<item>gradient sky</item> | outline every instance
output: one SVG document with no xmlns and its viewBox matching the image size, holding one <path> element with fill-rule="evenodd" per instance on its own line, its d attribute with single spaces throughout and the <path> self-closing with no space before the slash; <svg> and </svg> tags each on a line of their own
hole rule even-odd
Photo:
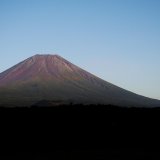
<svg viewBox="0 0 160 160">
<path fill-rule="evenodd" d="M 15 64 L 35 54 L 58 54 L 84 69 L 108 81 L 121 87 L 139 94 L 150 97 L 160 99 L 160 0 L 0 0 L 0 73 Z"/>
</svg>

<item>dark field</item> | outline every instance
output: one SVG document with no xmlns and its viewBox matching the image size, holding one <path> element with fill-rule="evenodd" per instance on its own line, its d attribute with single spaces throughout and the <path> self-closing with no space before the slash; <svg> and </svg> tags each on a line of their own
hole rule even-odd
<svg viewBox="0 0 160 160">
<path fill-rule="evenodd" d="M 158 108 L 149 109 L 127 108 L 112 106 L 94 106 L 73 105 L 69 106 L 65 106 L 40 108 L 35 107 L 29 108 L 0 108 L 0 131 L 1 135 L 0 140 L 0 159 L 14 159 L 12 158 L 21 159 L 63 159 L 102 159 L 117 160 L 121 159 L 125 160 L 136 160 L 149 158 L 150 159 L 160 159 L 160 117 L 160 109 Z"/>
</svg>

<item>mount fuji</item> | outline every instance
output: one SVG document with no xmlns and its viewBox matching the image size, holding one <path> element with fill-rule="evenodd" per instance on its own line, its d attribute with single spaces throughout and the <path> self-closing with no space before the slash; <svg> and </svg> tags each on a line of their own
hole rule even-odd
<svg viewBox="0 0 160 160">
<path fill-rule="evenodd" d="M 0 106 L 9 106 L 13 107 L 18 106 L 31 106 L 43 102 L 48 102 L 51 106 L 57 104 L 71 104 L 69 103 L 78 104 L 78 103 L 85 104 L 98 104 L 113 105 L 131 107 L 156 107 L 160 106 L 160 101 L 158 100 L 148 98 L 131 92 L 121 88 L 106 81 L 101 79 L 94 75 L 90 73 L 71 63 L 58 55 L 35 55 L 21 62 L 0 74 Z"/>
</svg>

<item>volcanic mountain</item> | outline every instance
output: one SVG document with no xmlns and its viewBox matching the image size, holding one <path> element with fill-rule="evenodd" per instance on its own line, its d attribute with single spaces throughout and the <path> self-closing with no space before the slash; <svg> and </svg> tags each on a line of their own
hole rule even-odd
<svg viewBox="0 0 160 160">
<path fill-rule="evenodd" d="M 160 101 L 141 96 L 121 88 L 103 80 L 84 70 L 73 64 L 61 57 L 57 55 L 36 55 L 23 61 L 9 69 L 1 73 L 0 74 L 0 106 L 30 106 L 35 104 L 48 102 L 52 105 L 57 104 L 69 103 L 94 104 L 108 104 L 121 106 L 136 107 L 153 107 L 160 106 Z"/>
</svg>

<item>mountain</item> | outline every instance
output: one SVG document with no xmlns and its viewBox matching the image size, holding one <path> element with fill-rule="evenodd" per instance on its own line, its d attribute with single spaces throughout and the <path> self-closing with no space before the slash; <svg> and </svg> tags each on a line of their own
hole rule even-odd
<svg viewBox="0 0 160 160">
<path fill-rule="evenodd" d="M 51 105 L 64 104 L 70 103 L 95 104 L 108 104 L 121 106 L 136 107 L 155 107 L 160 106 L 160 101 L 141 96 L 121 88 L 103 80 L 88 72 L 71 63 L 58 55 L 36 55 L 25 60 L 5 71 L 0 74 L 0 106 L 29 106 L 43 102 L 44 103 L 48 103 Z"/>
</svg>

